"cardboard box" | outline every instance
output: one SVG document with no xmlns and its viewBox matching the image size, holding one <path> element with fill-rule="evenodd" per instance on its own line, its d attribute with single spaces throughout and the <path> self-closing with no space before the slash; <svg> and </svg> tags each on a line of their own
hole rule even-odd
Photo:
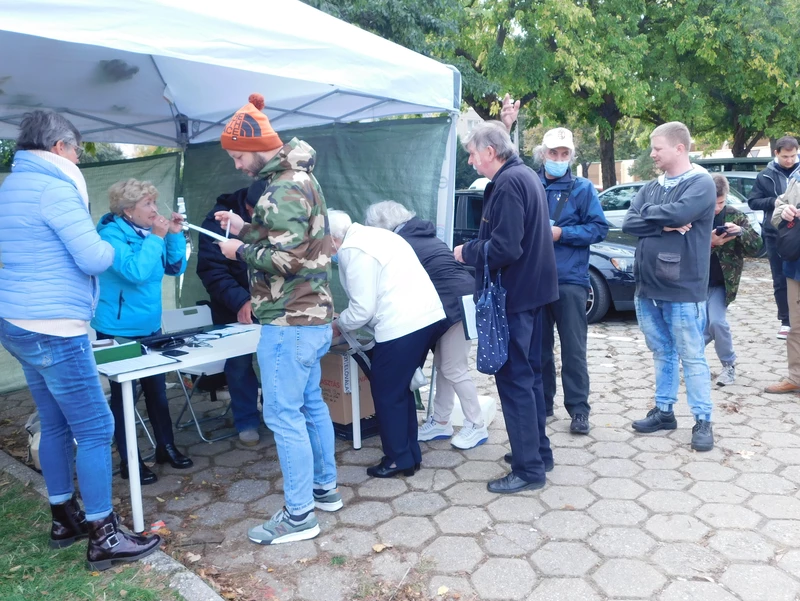
<svg viewBox="0 0 800 601">
<path fill-rule="evenodd" d="M 352 381 L 349 357 L 346 353 L 347 346 L 333 347 L 321 360 L 321 386 L 323 399 L 328 405 L 332 421 L 337 424 L 347 425 L 353 423 L 351 391 Z M 366 418 L 375 414 L 374 404 L 369 381 L 359 366 L 358 371 L 358 378 L 361 418 Z"/>
</svg>

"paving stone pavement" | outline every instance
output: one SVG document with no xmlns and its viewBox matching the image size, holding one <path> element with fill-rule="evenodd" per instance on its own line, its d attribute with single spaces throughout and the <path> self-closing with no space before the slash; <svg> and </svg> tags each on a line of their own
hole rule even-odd
<svg viewBox="0 0 800 601">
<path fill-rule="evenodd" d="M 678 430 L 638 436 L 629 428 L 652 404 L 654 381 L 652 360 L 632 313 L 620 314 L 590 328 L 588 351 L 592 388 L 591 434 L 581 437 L 569 434 L 569 421 L 562 405 L 548 424 L 556 465 L 545 488 L 508 497 L 488 494 L 484 483 L 507 472 L 502 456 L 510 450 L 501 412 L 496 417 L 485 446 L 461 452 L 445 441 L 423 443 L 423 467 L 414 477 L 382 480 L 368 478 L 364 468 L 381 458 L 378 438 L 367 439 L 359 452 L 338 440 L 339 485 L 346 505 L 339 513 L 317 513 L 323 533 L 315 540 L 269 547 L 254 546 L 245 537 L 248 528 L 266 519 L 282 506 L 282 480 L 273 441 L 265 429 L 259 446 L 245 449 L 235 438 L 207 445 L 190 430 L 178 432 L 177 443 L 196 461 L 193 469 L 181 471 L 158 465 L 159 483 L 143 488 L 146 521 L 164 520 L 171 531 L 171 553 L 218 582 L 235 584 L 231 598 L 318 601 L 390 598 L 406 585 L 419 587 L 425 599 L 556 601 L 646 600 L 675 601 L 795 601 L 800 596 L 800 396 L 766 395 L 762 389 L 786 372 L 785 343 L 776 339 L 777 324 L 767 262 L 748 260 L 738 299 L 728 310 L 738 356 L 736 385 L 713 390 L 716 449 L 700 454 L 689 449 L 692 422 L 682 387 L 676 407 Z M 0 396 L 0 440 L 4 446 L 17 440 L 32 403 L 26 390 Z M 481 394 L 497 395 L 491 378 L 474 373 Z M 127 484 L 115 477 L 115 495 L 125 502 Z M 712 374 L 721 367 L 709 348 Z M 202 558 L 191 563 L 188 551 Z M 212 409 L 210 400 L 199 408 Z"/>
</svg>

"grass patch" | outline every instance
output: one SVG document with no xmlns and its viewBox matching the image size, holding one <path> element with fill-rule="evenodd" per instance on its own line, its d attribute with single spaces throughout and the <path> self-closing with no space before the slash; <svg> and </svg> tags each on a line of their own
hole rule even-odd
<svg viewBox="0 0 800 601">
<path fill-rule="evenodd" d="M 101 572 L 90 572 L 86 567 L 86 541 L 82 540 L 65 549 L 53 550 L 48 547 L 51 517 L 48 503 L 34 491 L 24 487 L 4 476 L 0 476 L 0 546 L 0 598 L 4 601 L 36 601 L 109 600 L 142 601 L 181 600 L 181 596 L 169 588 L 166 577 L 149 571 L 148 566 L 134 563 Z"/>
<path fill-rule="evenodd" d="M 347 560 L 347 558 L 343 556 L 332 556 L 330 562 L 332 566 L 341 566 L 345 564 Z"/>
</svg>

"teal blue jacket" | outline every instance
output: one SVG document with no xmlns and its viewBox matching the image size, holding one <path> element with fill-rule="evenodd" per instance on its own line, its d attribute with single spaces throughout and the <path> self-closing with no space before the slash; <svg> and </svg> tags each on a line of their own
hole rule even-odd
<svg viewBox="0 0 800 601">
<path fill-rule="evenodd" d="M 110 213 L 102 217 L 97 227 L 100 237 L 110 243 L 115 249 L 114 265 L 100 276 L 100 293 L 99 302 L 91 325 L 97 331 L 118 336 L 145 336 L 160 330 L 162 309 L 161 296 L 163 275 L 179 276 L 184 273 L 186 266 L 186 240 L 183 233 L 170 233 L 163 239 L 155 235 L 145 235 L 139 232 L 125 219 Z"/>
</svg>

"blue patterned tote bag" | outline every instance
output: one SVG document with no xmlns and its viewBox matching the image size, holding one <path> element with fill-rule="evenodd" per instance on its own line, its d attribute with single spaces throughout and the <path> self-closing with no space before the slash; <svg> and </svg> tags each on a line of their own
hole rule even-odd
<svg viewBox="0 0 800 601">
<path fill-rule="evenodd" d="M 501 274 L 499 269 L 496 283 L 491 281 L 488 263 L 488 241 L 484 246 L 484 253 L 485 257 L 484 266 L 483 289 L 475 306 L 476 322 L 478 334 L 477 367 L 479 372 L 491 375 L 497 373 L 508 360 L 508 344 L 509 336 L 506 309 L 506 291 L 501 284 Z"/>
</svg>

